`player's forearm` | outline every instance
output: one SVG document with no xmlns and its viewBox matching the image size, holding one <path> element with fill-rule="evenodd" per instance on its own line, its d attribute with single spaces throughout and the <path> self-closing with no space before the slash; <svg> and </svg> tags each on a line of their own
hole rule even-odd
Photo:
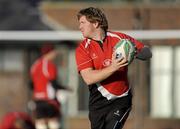
<svg viewBox="0 0 180 129">
<path fill-rule="evenodd" d="M 120 69 L 122 67 L 126 66 L 128 63 L 126 59 L 124 58 L 116 58 L 115 54 L 113 54 L 112 57 L 111 64 L 107 67 L 99 70 L 95 70 L 91 68 L 89 68 L 85 69 L 80 72 L 82 76 L 82 77 L 88 86 L 89 85 L 94 84 L 100 82 L 104 80 L 110 76 L 116 71 Z"/>
<path fill-rule="evenodd" d="M 57 90 L 61 89 L 65 89 L 68 88 L 64 86 L 58 83 L 59 82 L 55 79 L 53 80 L 51 80 L 52 87 Z"/>
<path fill-rule="evenodd" d="M 86 84 L 89 85 L 97 83 L 102 81 L 103 80 L 104 80 L 113 74 L 116 70 L 114 69 L 110 66 L 108 67 L 107 67 L 103 69 L 100 70 L 86 69 L 82 71 L 81 72 L 82 77 Z"/>
</svg>

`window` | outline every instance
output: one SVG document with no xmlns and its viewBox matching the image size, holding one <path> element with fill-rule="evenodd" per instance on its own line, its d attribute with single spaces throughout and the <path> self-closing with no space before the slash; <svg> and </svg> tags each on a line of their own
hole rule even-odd
<svg viewBox="0 0 180 129">
<path fill-rule="evenodd" d="M 174 116 L 180 118 L 180 47 L 176 47 L 175 50 L 175 59 L 174 59 L 175 61 L 174 72 L 175 70 L 174 75 L 175 73 L 174 80 L 175 78 L 174 82 L 175 80 L 174 85 L 174 100 L 175 98 L 174 102 L 175 106 L 174 109 L 175 113 L 174 111 Z"/>
<path fill-rule="evenodd" d="M 1 58 L 0 65 L 0 71 L 17 71 L 22 72 L 24 69 L 23 54 L 23 50 L 13 49 L 4 49 L 2 50 L 1 48 L 0 53 L 0 60 Z"/>
<path fill-rule="evenodd" d="M 166 117 L 164 118 L 173 117 L 180 117 L 180 103 L 179 105 L 180 99 L 180 94 L 179 96 L 180 88 L 179 89 L 180 81 L 180 60 L 180 47 L 164 46 L 156 46 L 152 48 L 153 56 L 151 63 L 151 91 L 150 95 L 151 103 L 150 109 L 151 107 L 151 116 L 156 117 Z"/>
</svg>

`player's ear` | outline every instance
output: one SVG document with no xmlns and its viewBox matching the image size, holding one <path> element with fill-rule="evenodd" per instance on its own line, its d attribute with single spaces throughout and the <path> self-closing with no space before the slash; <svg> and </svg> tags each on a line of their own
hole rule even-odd
<svg viewBox="0 0 180 129">
<path fill-rule="evenodd" d="M 92 24 L 95 26 L 93 27 L 98 28 L 99 27 L 99 23 L 97 22 L 96 22 Z"/>
</svg>

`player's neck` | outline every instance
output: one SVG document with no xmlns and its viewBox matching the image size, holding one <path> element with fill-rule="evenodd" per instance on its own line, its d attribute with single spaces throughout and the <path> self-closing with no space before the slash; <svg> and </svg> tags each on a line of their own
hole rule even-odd
<svg viewBox="0 0 180 129">
<path fill-rule="evenodd" d="M 105 33 L 103 30 L 99 30 L 101 31 L 96 31 L 93 36 L 92 39 L 98 41 L 103 41 L 103 39 L 104 39 L 106 34 Z"/>
<path fill-rule="evenodd" d="M 53 53 L 49 53 L 43 56 L 45 57 L 42 57 L 46 60 L 53 60 L 55 57 Z"/>
</svg>

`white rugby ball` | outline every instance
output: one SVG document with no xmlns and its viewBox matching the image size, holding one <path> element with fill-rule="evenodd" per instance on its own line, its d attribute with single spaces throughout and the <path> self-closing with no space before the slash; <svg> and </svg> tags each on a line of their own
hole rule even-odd
<svg viewBox="0 0 180 129">
<path fill-rule="evenodd" d="M 120 42 L 117 43 L 114 48 L 115 50 L 116 58 L 124 58 L 128 61 L 128 65 L 132 62 L 134 58 L 135 52 L 136 51 L 134 43 L 133 44 L 130 40 L 126 39 L 121 39 Z"/>
</svg>

